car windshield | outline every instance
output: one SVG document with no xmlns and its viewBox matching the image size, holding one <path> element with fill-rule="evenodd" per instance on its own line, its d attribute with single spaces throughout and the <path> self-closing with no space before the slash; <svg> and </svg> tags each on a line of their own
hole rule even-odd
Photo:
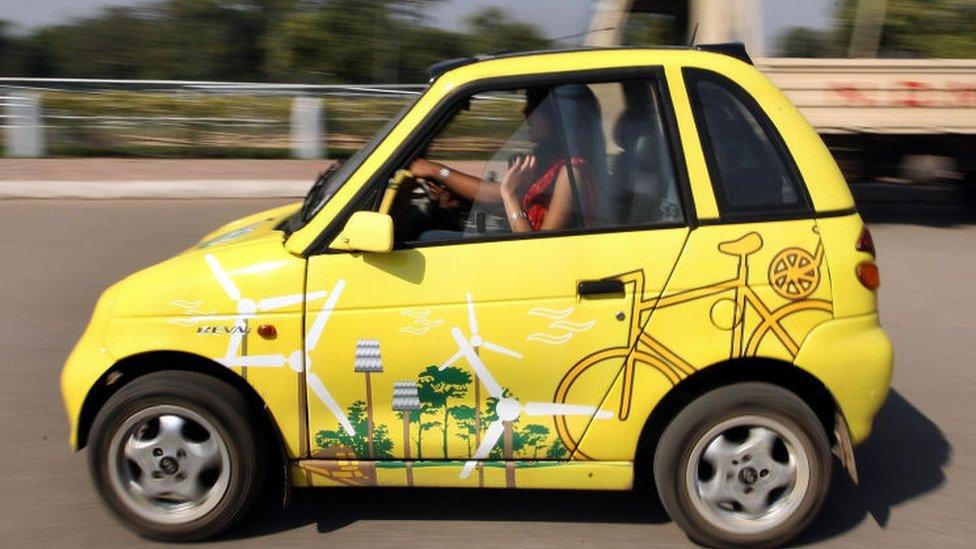
<svg viewBox="0 0 976 549">
<path fill-rule="evenodd" d="M 422 91 L 402 109 L 362 147 L 346 160 L 335 164 L 319 176 L 306 196 L 299 212 L 290 222 L 289 232 L 299 229 L 309 222 L 335 194 L 352 174 L 412 107 L 423 94 Z"/>
</svg>

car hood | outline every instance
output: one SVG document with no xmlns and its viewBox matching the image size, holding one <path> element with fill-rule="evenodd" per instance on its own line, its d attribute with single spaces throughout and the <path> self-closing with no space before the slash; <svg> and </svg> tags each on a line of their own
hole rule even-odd
<svg viewBox="0 0 976 549">
<path fill-rule="evenodd" d="M 193 248 L 198 249 L 207 249 L 231 243 L 237 243 L 247 240 L 260 238 L 277 229 L 286 219 L 297 212 L 301 206 L 300 202 L 290 204 L 248 215 L 228 223 L 205 235 Z"/>
<path fill-rule="evenodd" d="M 236 294 L 238 299 L 258 300 L 272 288 L 279 294 L 300 294 L 303 290 L 304 258 L 291 255 L 284 248 L 284 232 L 278 229 L 281 223 L 300 206 L 293 204 L 247 216 L 227 224 L 207 235 L 197 244 L 173 257 L 132 274 L 119 283 L 115 315 L 119 317 L 155 317 L 207 315 L 236 315 L 239 304 L 232 296 Z M 301 310 L 300 302 L 275 311 L 285 313 Z"/>
</svg>

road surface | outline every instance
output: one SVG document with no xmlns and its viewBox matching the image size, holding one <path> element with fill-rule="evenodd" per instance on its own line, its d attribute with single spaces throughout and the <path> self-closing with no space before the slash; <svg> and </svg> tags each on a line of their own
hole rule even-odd
<svg viewBox="0 0 976 549">
<path fill-rule="evenodd" d="M 267 200 L 180 201 L 16 201 L 0 201 L 0 354 L 4 376 L 0 385 L 0 547 L 124 547 L 149 545 L 118 525 L 101 505 L 89 483 L 84 454 L 70 453 L 58 382 L 61 365 L 84 327 L 99 291 L 125 274 L 175 253 L 217 225 L 241 215 L 281 203 Z M 881 315 L 897 349 L 894 388 L 876 423 L 874 437 L 857 451 L 862 483 L 858 489 L 838 473 L 824 512 L 799 543 L 835 546 L 941 547 L 976 546 L 976 423 L 973 419 L 976 397 L 976 226 L 881 225 L 874 227 L 882 275 Z M 419 490 L 297 492 L 292 507 L 285 512 L 267 504 L 252 514 L 243 528 L 211 545 L 242 547 L 619 547 L 686 546 L 688 542 L 647 494 Z"/>
</svg>

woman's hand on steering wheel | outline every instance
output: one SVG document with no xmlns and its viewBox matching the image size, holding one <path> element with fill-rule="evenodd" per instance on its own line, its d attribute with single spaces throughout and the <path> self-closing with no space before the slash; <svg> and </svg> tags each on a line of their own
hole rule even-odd
<svg viewBox="0 0 976 549">
<path fill-rule="evenodd" d="M 459 207 L 461 203 L 460 199 L 453 193 L 449 190 L 433 184 L 425 185 L 429 199 L 438 206 L 445 209 L 451 209 Z"/>
<path fill-rule="evenodd" d="M 434 179 L 438 174 L 441 168 L 441 166 L 424 158 L 417 158 L 411 162 L 408 169 L 412 174 L 416 178 L 429 180 Z"/>
</svg>

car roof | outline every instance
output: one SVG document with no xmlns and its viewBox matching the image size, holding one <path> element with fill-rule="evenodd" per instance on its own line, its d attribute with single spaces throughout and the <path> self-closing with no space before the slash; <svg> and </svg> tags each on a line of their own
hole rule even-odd
<svg viewBox="0 0 976 549">
<path fill-rule="evenodd" d="M 507 52 L 495 54 L 487 54 L 450 59 L 436 63 L 427 68 L 431 83 L 444 74 L 461 67 L 493 60 L 578 52 L 636 50 L 645 51 L 666 50 L 699 51 L 726 55 L 752 65 L 754 65 L 744 46 L 741 42 L 706 44 L 691 46 L 615 47 L 583 47 L 565 48 L 516 52 Z"/>
</svg>

